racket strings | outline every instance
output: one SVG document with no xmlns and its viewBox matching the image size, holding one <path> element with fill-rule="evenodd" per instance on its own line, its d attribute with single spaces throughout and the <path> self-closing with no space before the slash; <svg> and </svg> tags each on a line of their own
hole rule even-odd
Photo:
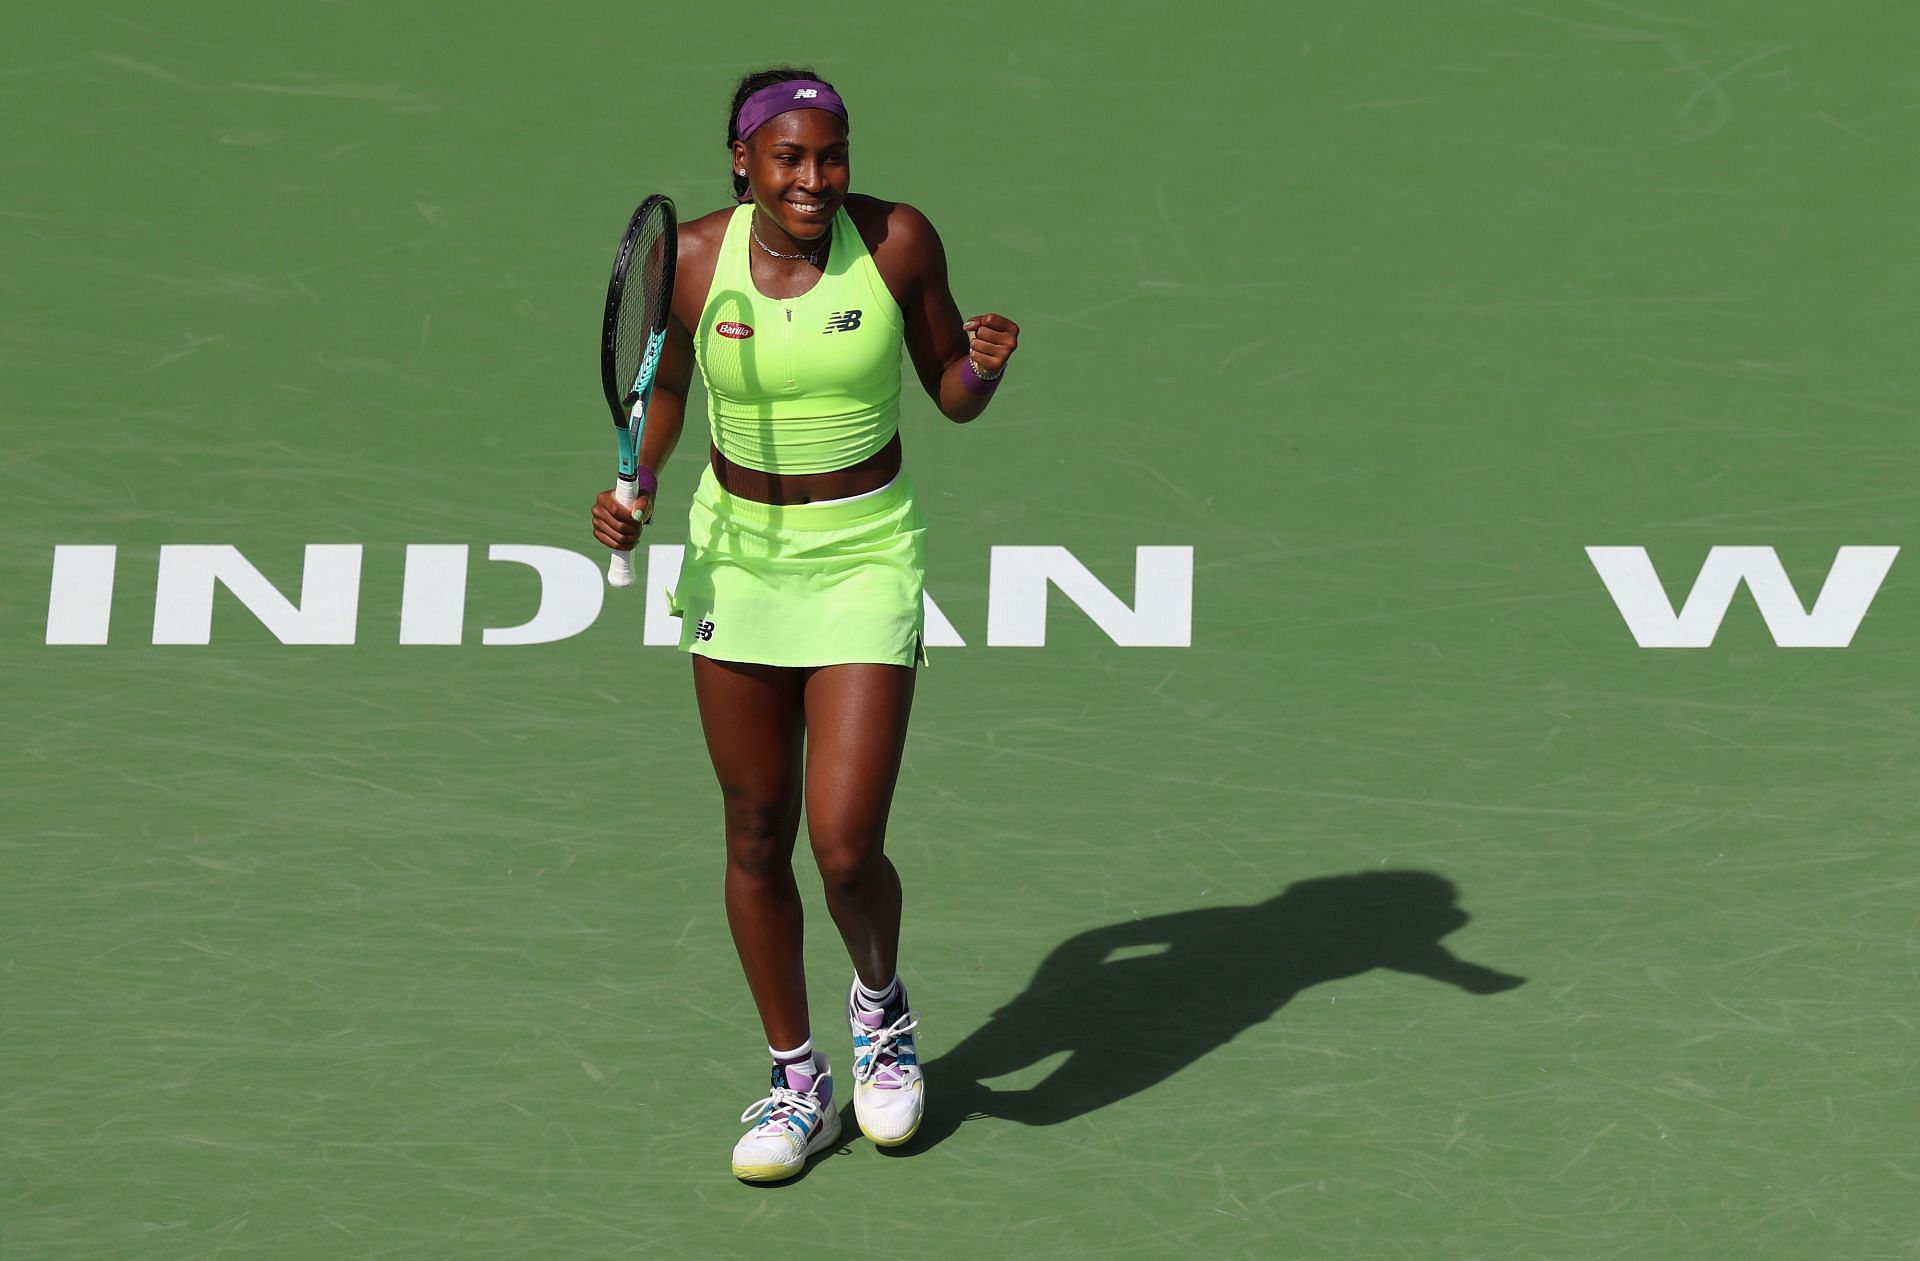
<svg viewBox="0 0 1920 1261">
<path fill-rule="evenodd" d="M 648 215 L 635 240 L 616 318 L 615 357 L 619 379 L 631 394 L 653 332 L 664 324 L 669 293 L 669 258 L 670 232 L 665 214 Z"/>
</svg>

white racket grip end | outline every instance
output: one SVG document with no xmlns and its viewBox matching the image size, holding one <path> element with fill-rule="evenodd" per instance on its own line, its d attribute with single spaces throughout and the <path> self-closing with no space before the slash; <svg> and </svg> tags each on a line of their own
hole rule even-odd
<svg viewBox="0 0 1920 1261">
<path fill-rule="evenodd" d="M 611 555 L 608 566 L 607 579 L 610 585 L 617 588 L 624 588 L 632 585 L 633 577 L 630 552 L 615 551 Z M 617 478 L 615 492 L 617 502 L 623 507 L 629 508 L 638 498 L 637 482 L 633 479 Z"/>
</svg>

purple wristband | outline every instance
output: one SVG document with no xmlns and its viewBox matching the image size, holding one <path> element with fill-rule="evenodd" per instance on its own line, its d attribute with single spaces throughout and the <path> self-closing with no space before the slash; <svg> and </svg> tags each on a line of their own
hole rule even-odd
<svg viewBox="0 0 1920 1261">
<path fill-rule="evenodd" d="M 651 497 L 657 495 L 658 485 L 657 474 L 650 467 L 639 464 L 636 468 L 633 478 L 637 494 L 645 494 Z"/>
<path fill-rule="evenodd" d="M 993 394 L 1004 375 L 1004 367 L 1001 373 L 992 378 L 983 378 L 979 375 L 970 354 L 963 359 L 961 382 L 964 389 L 971 394 L 984 397 Z"/>
</svg>

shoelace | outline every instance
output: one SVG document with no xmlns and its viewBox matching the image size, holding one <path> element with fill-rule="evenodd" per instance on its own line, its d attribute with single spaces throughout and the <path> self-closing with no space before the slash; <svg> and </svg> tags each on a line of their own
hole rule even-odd
<svg viewBox="0 0 1920 1261">
<path fill-rule="evenodd" d="M 821 1100 L 816 1093 L 799 1091 L 786 1087 L 774 1087 L 769 1094 L 748 1107 L 740 1116 L 740 1122 L 753 1121 L 757 1115 L 761 1118 L 755 1129 L 774 1126 L 785 1121 L 795 1113 L 804 1113 L 817 1118 L 821 1108 Z"/>
<path fill-rule="evenodd" d="M 906 1084 L 906 1079 L 897 1066 L 897 1041 L 917 1029 L 917 1015 L 910 1011 L 904 1013 L 890 1025 L 868 1032 L 869 1052 L 864 1068 L 857 1061 L 855 1065 L 856 1081 L 867 1082 L 881 1089 L 898 1089 Z"/>
</svg>

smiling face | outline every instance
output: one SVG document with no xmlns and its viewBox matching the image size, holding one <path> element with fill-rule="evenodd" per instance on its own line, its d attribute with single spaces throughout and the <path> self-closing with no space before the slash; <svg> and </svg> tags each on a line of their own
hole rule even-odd
<svg viewBox="0 0 1920 1261">
<path fill-rule="evenodd" d="M 746 142 L 733 142 L 734 169 L 745 170 L 752 196 L 764 222 L 779 226 L 795 243 L 816 240 L 827 231 L 849 188 L 850 174 L 846 126 L 837 115 L 822 109 L 800 109 L 777 115 L 758 128 Z"/>
</svg>

